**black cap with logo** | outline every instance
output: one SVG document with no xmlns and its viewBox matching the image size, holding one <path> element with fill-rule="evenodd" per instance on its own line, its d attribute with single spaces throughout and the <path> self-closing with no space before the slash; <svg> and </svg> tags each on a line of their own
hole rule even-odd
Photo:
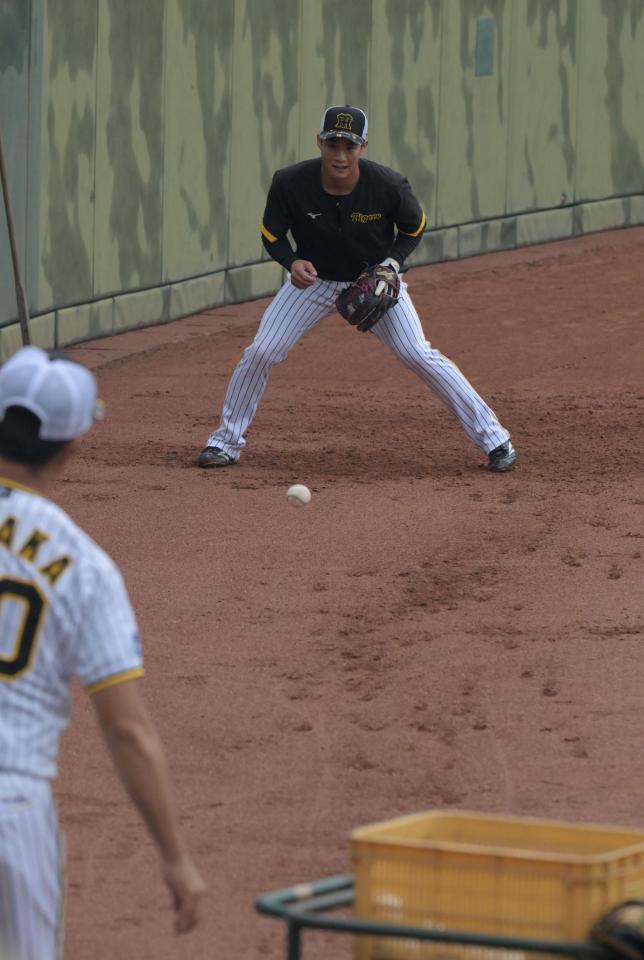
<svg viewBox="0 0 644 960">
<path fill-rule="evenodd" d="M 346 138 L 357 144 L 361 145 L 367 140 L 368 126 L 367 116 L 361 109 L 347 105 L 328 107 L 323 116 L 320 127 L 320 137 L 322 141 L 336 137 Z"/>
</svg>

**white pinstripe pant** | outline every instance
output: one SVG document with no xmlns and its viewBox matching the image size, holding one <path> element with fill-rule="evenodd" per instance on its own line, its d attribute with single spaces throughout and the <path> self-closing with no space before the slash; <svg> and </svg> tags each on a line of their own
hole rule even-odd
<svg viewBox="0 0 644 960">
<path fill-rule="evenodd" d="M 340 290 L 347 286 L 346 282 L 318 280 L 315 284 L 303 290 L 296 288 L 287 280 L 263 314 L 255 339 L 246 349 L 231 378 L 225 398 L 220 424 L 207 440 L 207 445 L 219 447 L 236 460 L 245 444 L 244 435 L 254 416 L 267 384 L 271 368 L 285 358 L 292 347 L 322 319 L 335 311 L 335 300 Z M 457 418 L 467 435 L 478 448 L 488 453 L 508 439 L 509 434 L 500 424 L 492 410 L 478 394 L 456 366 L 426 341 L 415 307 L 406 291 L 406 284 L 401 283 L 400 299 L 370 331 L 399 358 L 405 366 L 417 374 Z"/>
<path fill-rule="evenodd" d="M 56 810 L 49 781 L 31 777 L 0 772 L 0 959 L 5 960 L 58 960 L 62 955 L 62 841 L 58 828 Z"/>
</svg>

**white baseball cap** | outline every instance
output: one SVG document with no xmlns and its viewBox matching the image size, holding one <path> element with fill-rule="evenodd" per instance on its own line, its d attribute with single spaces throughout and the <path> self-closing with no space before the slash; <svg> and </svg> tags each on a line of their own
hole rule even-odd
<svg viewBox="0 0 644 960">
<path fill-rule="evenodd" d="M 9 407 L 16 406 L 30 410 L 40 421 L 39 437 L 44 440 L 57 441 L 69 441 L 85 433 L 96 420 L 103 419 L 103 405 L 97 398 L 97 388 L 94 376 L 88 369 L 75 362 L 60 358 L 53 358 L 37 347 L 27 346 L 16 352 L 0 369 L 0 422 Z"/>
</svg>

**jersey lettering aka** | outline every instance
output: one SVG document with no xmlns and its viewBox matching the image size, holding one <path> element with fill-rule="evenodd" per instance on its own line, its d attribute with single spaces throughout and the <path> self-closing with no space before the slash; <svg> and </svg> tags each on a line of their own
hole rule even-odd
<svg viewBox="0 0 644 960">
<path fill-rule="evenodd" d="M 74 674 L 90 692 L 143 673 L 137 626 L 121 575 L 112 560 L 55 504 L 33 492 L 0 479 L 0 716 L 0 769 L 47 779 L 55 777 L 59 735 L 69 722 L 70 708 L 69 681 Z"/>
<path fill-rule="evenodd" d="M 41 547 L 49 538 L 47 534 L 40 530 L 36 529 L 29 536 L 22 545 L 16 551 L 17 556 L 33 564 L 37 563 L 37 555 Z M 48 562 L 43 566 L 39 568 L 39 573 L 43 576 L 53 585 L 72 562 L 70 556 L 62 555 Z M 0 546 L 13 551 L 16 537 L 17 517 L 7 516 L 0 527 Z"/>
</svg>

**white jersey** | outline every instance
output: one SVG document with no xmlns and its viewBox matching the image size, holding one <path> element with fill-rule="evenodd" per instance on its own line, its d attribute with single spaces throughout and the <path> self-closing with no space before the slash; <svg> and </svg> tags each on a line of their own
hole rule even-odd
<svg viewBox="0 0 644 960">
<path fill-rule="evenodd" d="M 120 572 L 110 557 L 57 506 L 38 494 L 0 478 L 0 770 L 49 779 L 56 775 L 59 736 L 70 720 L 70 680 L 75 674 L 88 692 L 143 674 L 137 625 Z"/>
</svg>

